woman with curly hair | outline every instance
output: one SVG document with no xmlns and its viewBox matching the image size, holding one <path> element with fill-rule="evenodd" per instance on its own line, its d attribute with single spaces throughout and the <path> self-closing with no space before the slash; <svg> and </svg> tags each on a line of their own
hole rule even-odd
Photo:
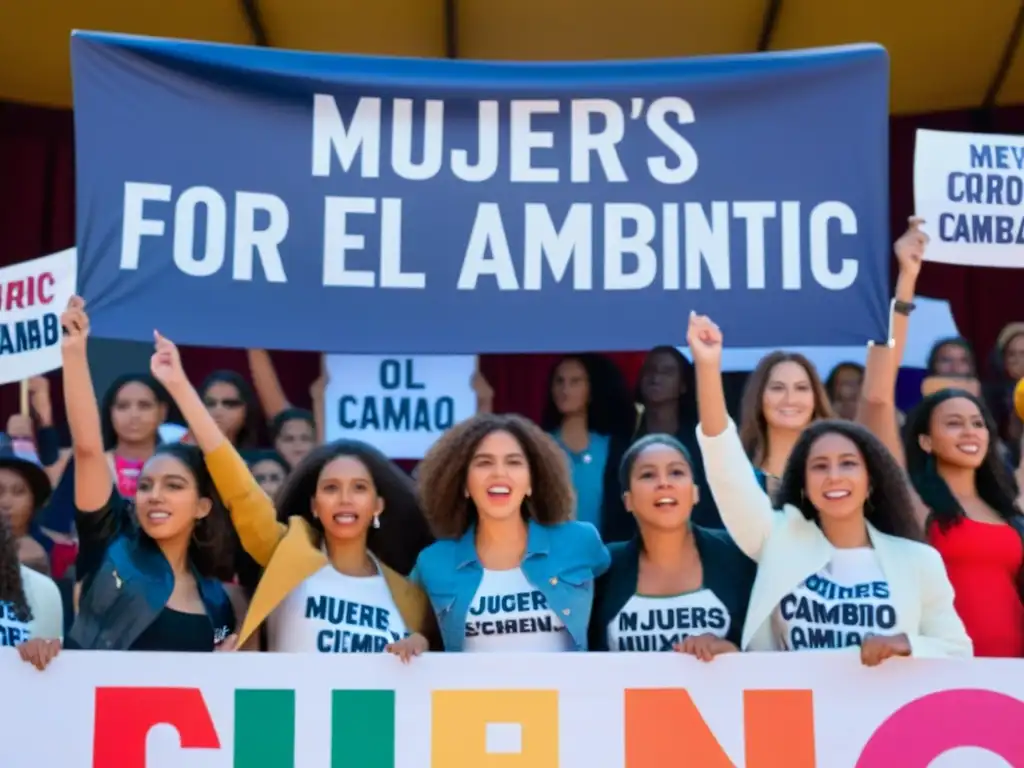
<svg viewBox="0 0 1024 768">
<path fill-rule="evenodd" d="M 573 496 L 567 461 L 559 446 L 535 424 L 519 416 L 479 414 L 453 427 L 436 442 L 418 468 L 418 489 L 424 511 L 438 541 L 421 553 L 411 578 L 424 587 L 436 612 L 446 650 L 471 652 L 544 651 L 587 651 L 594 580 L 609 567 L 609 554 L 592 524 L 572 520 Z"/>
<path fill-rule="evenodd" d="M 93 650 L 204 651 L 233 648 L 236 611 L 218 573 L 231 535 L 222 506 L 196 447 L 178 444 L 160 446 L 142 468 L 132 504 L 119 493 L 108 465 L 86 352 L 89 325 L 82 298 L 72 297 L 61 319 L 64 332 L 62 347 L 65 404 L 76 466 L 74 492 L 80 547 L 76 567 L 82 586 L 78 616 L 69 634 L 67 648 Z M 151 369 L 158 381 L 162 374 L 162 363 L 154 356 Z"/>
<path fill-rule="evenodd" d="M 762 358 L 746 382 L 741 405 L 739 434 L 747 458 L 754 466 L 756 475 L 761 485 L 769 494 L 774 495 L 790 455 L 803 430 L 816 420 L 832 418 L 833 414 L 829 397 L 814 365 L 801 353 L 775 351 Z"/>
<path fill-rule="evenodd" d="M 654 434 L 638 439 L 624 455 L 619 472 L 625 505 L 636 518 L 640 533 L 632 541 L 610 545 L 611 567 L 596 583 L 594 608 L 590 626 L 590 649 L 606 651 L 675 651 L 690 654 L 708 662 L 719 654 L 738 651 L 756 565 L 742 553 L 724 530 L 704 528 L 692 522 L 692 512 L 699 495 L 687 449 L 672 436 Z"/>
<path fill-rule="evenodd" d="M 955 605 L 974 644 L 975 656 L 1024 658 L 1024 518 L 1017 504 L 1018 491 L 1013 478 L 998 453 L 998 433 L 993 417 L 980 399 L 965 391 L 945 389 L 925 398 L 912 412 L 905 429 L 906 469 L 917 495 L 917 510 L 930 544 L 941 554 L 955 592 Z"/>
<path fill-rule="evenodd" d="M 746 467 L 744 446 L 727 413 L 721 378 L 722 334 L 707 317 L 693 315 L 687 335 L 696 364 L 701 422 L 698 430 L 711 486 L 729 533 L 744 552 L 759 565 L 747 615 L 742 647 L 746 650 L 792 650 L 859 647 L 861 662 L 872 667 L 893 656 L 972 656 L 972 644 L 953 605 L 953 590 L 938 552 L 919 541 L 920 534 L 902 472 L 884 445 L 861 426 L 840 420 L 822 420 L 804 429 L 789 455 L 776 500 L 782 513 L 773 512 L 773 504 Z"/>
<path fill-rule="evenodd" d="M 606 542 L 630 539 L 636 528 L 622 506 L 617 479 L 618 466 L 634 431 L 636 423 L 636 410 L 624 378 L 614 362 L 599 354 L 586 353 L 565 357 L 552 368 L 548 384 L 548 396 L 542 414 L 541 427 L 553 437 L 569 458 L 576 499 L 576 519 L 595 524 Z"/>
<path fill-rule="evenodd" d="M 166 370 L 164 383 L 185 418 L 229 510 L 243 548 L 264 570 L 239 633 L 239 642 L 246 643 L 266 621 L 269 651 L 301 653 L 394 653 L 404 661 L 429 649 L 434 619 L 425 595 L 402 576 L 411 569 L 420 550 L 430 542 L 429 530 L 417 506 L 412 482 L 377 450 L 357 441 L 340 441 L 316 448 L 296 466 L 277 494 L 278 508 L 287 525 L 278 522 L 278 513 L 186 377 L 173 343 L 158 337 L 157 352 Z"/>
</svg>

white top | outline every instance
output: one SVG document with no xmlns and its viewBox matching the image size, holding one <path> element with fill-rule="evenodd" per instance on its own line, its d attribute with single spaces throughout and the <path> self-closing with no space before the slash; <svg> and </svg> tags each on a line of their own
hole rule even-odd
<svg viewBox="0 0 1024 768">
<path fill-rule="evenodd" d="M 705 467 L 705 474 L 726 529 L 742 551 L 759 565 L 744 625 L 742 650 L 766 651 L 782 650 L 772 617 L 784 599 L 830 563 L 836 551 L 815 522 L 806 519 L 798 508 L 788 504 L 777 512 L 755 478 L 734 424 L 730 419 L 724 432 L 709 438 L 698 425 L 697 435 Z M 953 604 L 954 594 L 941 558 L 936 550 L 925 544 L 883 533 L 869 523 L 865 526 L 879 567 L 883 573 L 898 622 L 887 634 L 907 633 L 914 657 L 972 656 L 973 645 Z"/>
<path fill-rule="evenodd" d="M 714 592 L 706 588 L 692 592 L 663 597 L 634 595 L 607 626 L 607 644 L 610 652 L 664 652 L 673 650 L 673 645 L 692 635 L 711 634 L 719 638 L 726 638 L 731 625 L 731 617 L 728 610 Z"/>
<path fill-rule="evenodd" d="M 479 587 L 470 605 L 466 618 L 465 652 L 556 652 L 573 650 L 573 641 L 563 623 L 548 605 L 542 593 L 531 585 L 520 568 L 500 571 L 485 570 Z"/>
<path fill-rule="evenodd" d="M 772 617 L 773 630 L 781 648 L 787 650 L 830 649 L 860 646 L 866 634 L 890 635 L 899 633 L 896 609 L 891 600 L 889 586 L 873 548 L 836 549 L 828 565 L 802 582 L 781 600 Z"/>
<path fill-rule="evenodd" d="M 298 653 L 380 653 L 389 644 L 406 637 L 408 633 L 383 576 L 355 577 L 342 574 L 329 564 L 297 586 L 272 613 L 268 620 L 268 638 L 270 651 Z"/>
<path fill-rule="evenodd" d="M 12 603 L 0 602 L 0 647 L 15 647 L 32 638 L 63 639 L 63 605 L 59 589 L 50 578 L 21 564 L 20 573 L 27 602 L 32 614 L 32 620 L 25 622 L 16 618 Z"/>
</svg>

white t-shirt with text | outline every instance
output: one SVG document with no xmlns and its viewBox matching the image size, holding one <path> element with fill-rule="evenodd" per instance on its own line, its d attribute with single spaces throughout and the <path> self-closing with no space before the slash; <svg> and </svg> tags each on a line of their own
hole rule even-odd
<svg viewBox="0 0 1024 768">
<path fill-rule="evenodd" d="M 33 638 L 62 639 L 64 618 L 62 598 L 56 584 L 48 577 L 21 564 L 20 573 L 27 604 L 33 617 L 28 621 L 23 621 L 17 617 L 13 604 L 0 601 L 0 647 L 15 647 Z"/>
<path fill-rule="evenodd" d="M 382 653 L 386 646 L 407 636 L 407 629 L 395 604 L 383 575 L 356 577 L 341 574 L 330 563 L 293 590 L 268 618 L 268 646 L 271 651 L 298 653 Z"/>
<path fill-rule="evenodd" d="M 804 580 L 798 587 L 781 600 L 772 617 L 773 628 L 784 650 L 835 649 L 861 645 L 866 634 L 897 635 L 898 617 L 889 594 L 889 586 L 873 548 L 835 549 L 830 563 L 820 571 Z"/>
<path fill-rule="evenodd" d="M 607 627 L 608 650 L 614 652 L 664 652 L 673 650 L 673 645 L 692 635 L 711 634 L 719 638 L 725 638 L 729 632 L 732 620 L 728 610 L 715 593 L 707 588 L 672 596 L 656 596 L 634 595 L 623 607 Z"/>
<path fill-rule="evenodd" d="M 572 650 L 574 643 L 563 623 L 548 605 L 542 593 L 531 585 L 520 568 L 500 571 L 484 570 L 480 585 L 470 605 L 466 618 L 465 652 L 556 652 Z"/>
</svg>

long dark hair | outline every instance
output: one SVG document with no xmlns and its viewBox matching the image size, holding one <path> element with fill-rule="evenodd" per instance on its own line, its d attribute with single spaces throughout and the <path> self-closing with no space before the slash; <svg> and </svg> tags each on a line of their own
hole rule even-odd
<svg viewBox="0 0 1024 768">
<path fill-rule="evenodd" d="M 150 374 L 138 372 L 125 374 L 116 378 L 107 389 L 104 394 L 100 406 L 101 427 L 104 449 L 108 451 L 116 448 L 118 438 L 115 431 L 111 414 L 121 389 L 130 383 L 138 383 L 151 390 L 158 405 L 162 405 L 169 409 L 171 405 L 171 400 L 167 392 L 161 384 Z M 155 442 L 159 444 L 159 433 L 155 437 Z"/>
<path fill-rule="evenodd" d="M 230 518 L 208 471 L 202 451 L 198 447 L 181 443 L 169 443 L 158 446 L 154 456 L 169 456 L 181 462 L 194 479 L 198 497 L 210 500 L 212 509 L 207 516 L 196 521 L 188 552 L 191 563 L 203 577 L 225 581 L 231 581 L 236 573 L 236 558 L 240 550 Z"/>
<path fill-rule="evenodd" d="M 929 522 L 933 521 L 944 531 L 964 518 L 964 511 L 945 481 L 938 473 L 934 456 L 922 449 L 919 437 L 930 434 L 933 413 L 940 404 L 952 399 L 963 398 L 974 404 L 982 415 L 989 438 L 987 453 L 975 473 L 975 487 L 980 498 L 1007 522 L 1020 517 L 1021 513 L 1016 503 L 1018 491 L 1015 481 L 999 454 L 999 433 L 992 414 L 983 401 L 965 390 L 945 389 L 924 398 L 909 414 L 904 430 L 904 447 L 908 475 L 920 499 L 930 509 Z"/>
<path fill-rule="evenodd" d="M 634 401 L 646 410 L 647 404 L 643 399 L 642 386 L 645 370 L 655 355 L 667 355 L 675 361 L 679 369 L 680 381 L 680 392 L 677 405 L 678 428 L 681 430 L 695 426 L 698 421 L 697 411 L 695 374 L 693 365 L 675 346 L 660 345 L 649 350 L 644 359 L 634 392 Z M 647 434 L 646 415 L 645 411 L 635 432 L 639 435 Z"/>
<path fill-rule="evenodd" d="M 604 355 L 594 353 L 571 354 L 562 358 L 550 370 L 547 383 L 546 396 L 540 423 L 541 428 L 550 433 L 557 431 L 564 419 L 554 402 L 553 389 L 556 373 L 561 364 L 568 360 L 578 361 L 586 371 L 590 395 L 586 414 L 588 430 L 598 434 L 629 439 L 635 429 L 636 413 L 632 397 L 624 376 L 616 364 Z"/>
<path fill-rule="evenodd" d="M 201 397 L 205 399 L 208 391 L 214 384 L 221 383 L 229 384 L 235 387 L 244 405 L 245 413 L 244 421 L 235 441 L 235 446 L 240 450 L 256 447 L 260 430 L 260 419 L 259 410 L 255 395 L 251 387 L 244 377 L 234 371 L 224 369 L 212 372 L 203 382 L 199 391 Z"/>
<path fill-rule="evenodd" d="M 870 490 L 864 508 L 865 517 L 877 530 L 890 535 L 917 541 L 921 540 L 921 532 L 914 516 L 914 509 L 903 471 L 886 447 L 875 436 L 858 424 L 849 421 L 828 419 L 814 422 L 805 429 L 796 443 L 788 460 L 776 497 L 777 506 L 788 504 L 799 508 L 805 518 L 820 524 L 819 513 L 805 493 L 806 467 L 811 447 L 819 438 L 828 434 L 838 434 L 852 441 L 863 457 L 869 478 Z"/>
<path fill-rule="evenodd" d="M 410 573 L 420 552 L 432 543 L 433 539 L 425 518 L 417 502 L 413 480 L 377 449 L 363 442 L 354 440 L 339 440 L 316 448 L 293 469 L 278 494 L 277 503 L 280 518 L 301 517 L 323 538 L 324 530 L 320 520 L 312 513 L 311 502 L 315 495 L 319 477 L 325 466 L 336 458 L 347 456 L 357 459 L 365 466 L 371 476 L 378 495 L 384 502 L 384 512 L 380 518 L 380 528 L 369 528 L 366 547 L 384 564 L 403 575 Z"/>
<path fill-rule="evenodd" d="M 23 622 L 31 621 L 33 617 L 24 589 L 21 572 L 17 541 L 6 516 L 0 514 L 0 603 L 9 603 L 12 607 L 15 618 Z"/>
</svg>

